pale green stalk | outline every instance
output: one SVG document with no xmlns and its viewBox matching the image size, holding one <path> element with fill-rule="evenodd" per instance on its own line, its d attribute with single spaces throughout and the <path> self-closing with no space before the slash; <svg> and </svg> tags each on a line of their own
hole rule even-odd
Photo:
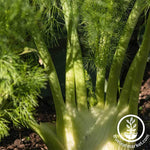
<svg viewBox="0 0 150 150">
<path fill-rule="evenodd" d="M 56 131 L 55 126 L 50 124 L 51 123 L 40 123 L 40 125 L 36 123 L 30 122 L 29 124 L 31 128 L 35 131 L 36 131 L 37 135 L 38 133 L 42 139 L 47 146 L 49 150 L 51 149 L 56 150 L 65 150 L 65 147 L 64 146 L 59 139 L 56 133 Z"/>
<path fill-rule="evenodd" d="M 106 64 L 107 58 L 105 57 L 108 57 L 104 55 L 108 55 L 104 53 L 106 53 L 105 47 L 108 43 L 108 42 L 110 39 L 110 34 L 108 37 L 107 33 L 104 32 L 104 34 L 102 31 L 101 36 L 101 37 L 99 41 L 100 41 L 100 44 L 98 44 L 98 49 L 96 54 L 100 55 L 101 58 L 103 58 L 102 63 L 103 63 L 100 68 L 99 70 L 97 67 L 96 82 L 96 86 L 95 91 L 96 99 L 98 103 L 97 102 L 97 106 L 104 107 L 105 100 L 104 99 L 105 82 Z M 114 11 L 113 10 L 113 0 L 110 0 L 109 9 L 107 13 L 107 15 L 110 15 L 110 12 Z M 110 20 L 112 19 L 110 18 L 109 18 Z"/>
<path fill-rule="evenodd" d="M 48 75 L 49 82 L 55 105 L 57 119 L 56 124 L 56 130 L 59 137 L 62 140 L 64 136 L 63 131 L 64 133 L 64 126 L 63 128 L 64 122 L 63 117 L 64 107 L 65 109 L 64 101 L 63 99 L 61 90 L 60 85 L 56 71 L 51 57 L 45 44 L 40 34 L 40 30 L 38 33 L 36 31 L 36 35 L 34 32 L 34 40 L 39 53 L 42 60 L 47 71 Z"/>
<path fill-rule="evenodd" d="M 149 50 L 148 45 L 150 43 L 145 43 L 148 42 L 144 39 L 146 39 L 148 40 L 149 38 L 147 34 L 148 34 L 148 25 L 147 23 L 147 28 L 145 32 L 144 38 L 141 46 L 130 67 L 125 80 L 122 91 L 121 92 L 120 99 L 119 97 L 119 102 L 118 104 L 120 108 L 124 106 L 126 104 L 128 104 L 130 96 L 130 95 L 135 88 L 137 93 L 139 93 L 139 91 L 137 89 L 139 89 L 140 83 L 138 82 L 141 82 L 143 75 L 144 69 L 146 67 L 142 67 L 145 66 L 146 61 L 147 57 L 147 54 Z M 134 103 L 134 107 L 136 108 L 135 106 L 137 106 L 137 99 Z M 135 83 L 134 83 L 136 79 L 137 80 L 139 81 Z M 137 84 L 136 87 L 132 87 L 136 84 Z M 133 97 L 136 97 L 138 100 L 137 96 L 138 94 L 135 96 Z M 139 60 L 141 61 L 140 63 L 138 62 Z M 131 101 L 130 103 L 132 103 Z"/>
<path fill-rule="evenodd" d="M 83 65 L 82 58 L 81 50 L 78 38 L 77 30 L 78 18 L 78 9 L 76 1 L 72 2 L 61 0 L 61 2 L 64 14 L 66 26 L 68 34 L 68 40 L 67 59 L 68 63 L 66 65 L 67 70 L 66 71 L 66 81 L 72 82 L 71 83 L 72 85 L 72 89 L 75 89 L 74 88 L 74 78 L 75 76 L 76 97 L 77 105 L 79 110 L 81 110 L 83 108 L 87 109 L 87 97 L 85 81 Z M 73 95 L 66 99 L 66 103 L 69 100 L 69 101 L 73 101 L 69 98 L 73 97 L 74 93 L 73 90 L 71 92 L 71 85 L 69 86 L 68 87 L 68 83 L 66 83 L 66 91 L 67 89 L 69 90 L 65 92 L 67 93 L 71 93 L 68 95 Z M 70 60 L 69 62 L 68 60 L 70 56 L 70 52 L 72 52 L 73 57 L 72 61 Z M 73 66 L 74 72 L 72 69 L 72 68 L 73 67 L 69 68 L 70 64 L 69 63 L 73 64 Z M 68 68 L 71 69 L 69 73 Z M 74 104 L 74 99 L 73 102 Z"/>
<path fill-rule="evenodd" d="M 101 70 L 97 70 L 97 74 L 96 77 L 97 75 L 96 80 L 96 90 L 95 91 L 96 99 L 98 102 L 97 106 L 103 107 L 104 105 L 104 95 L 105 81 L 105 75 L 106 69 L 104 68 L 99 69 Z"/>
<path fill-rule="evenodd" d="M 82 59 L 81 49 L 79 44 L 78 37 L 76 29 L 75 28 L 73 32 L 72 30 L 73 38 L 72 40 L 74 44 L 73 48 L 74 62 L 75 81 L 76 85 L 76 95 L 77 105 L 79 110 L 87 109 L 87 92 L 85 80 L 84 71 Z"/>
<path fill-rule="evenodd" d="M 100 40 L 100 44 L 98 44 L 98 49 L 96 55 L 100 55 L 100 58 L 102 58 L 102 64 L 99 70 L 99 66 L 97 69 L 96 82 L 96 87 L 95 92 L 96 98 L 98 102 L 98 105 L 104 106 L 105 101 L 104 98 L 105 92 L 104 94 L 105 82 L 105 77 L 107 62 L 109 65 L 110 58 L 109 58 L 111 54 L 108 54 L 108 49 L 109 51 L 111 46 L 112 48 L 112 41 L 118 32 L 119 32 L 120 35 L 120 31 L 117 29 L 115 29 L 112 26 L 112 31 L 103 31 L 99 34 L 101 35 L 99 42 Z M 115 8 L 115 5 L 116 1 L 112 0 L 110 0 L 107 12 L 106 13 L 107 15 L 105 16 L 109 16 L 108 19 L 106 17 L 106 25 L 108 24 L 107 22 L 111 23 L 113 20 Z M 114 22 L 116 28 L 119 27 L 119 22 L 121 19 L 123 15 L 122 13 L 120 14 L 117 15 L 119 16 L 115 16 L 115 18 Z M 128 0 L 126 3 L 126 5 L 124 7 L 127 9 L 126 7 L 129 6 L 130 0 Z M 116 34 L 115 30 L 117 31 L 117 33 Z M 125 13 L 124 10 L 123 12 Z M 109 53 L 111 53 L 110 51 Z"/>
<path fill-rule="evenodd" d="M 68 33 L 67 45 L 66 62 L 66 72 L 65 77 L 66 75 L 65 80 L 65 92 L 66 104 L 67 108 L 68 106 L 74 108 L 76 107 L 75 100 L 75 81 L 74 72 L 73 65 L 74 67 L 73 56 L 73 51 L 72 47 L 73 47 L 71 43 L 71 35 L 72 34 Z M 72 13 L 71 15 L 71 2 L 67 0 L 61 0 L 64 15 L 66 27 L 67 30 L 70 30 L 70 24 L 69 24 Z"/>
<path fill-rule="evenodd" d="M 65 89 L 66 101 L 66 105 L 67 107 L 70 106 L 74 108 L 76 107 L 75 98 L 75 82 L 74 71 L 73 64 L 74 66 L 73 59 L 73 55 L 72 46 L 68 40 L 67 49 L 66 64 L 66 72 L 65 76 L 66 74 Z"/>
<path fill-rule="evenodd" d="M 150 14 L 149 12 L 149 16 L 148 18 L 146 27 L 143 39 L 143 41 L 138 53 L 137 54 L 135 58 L 136 63 L 135 64 L 135 70 L 133 74 L 133 78 L 131 91 L 129 101 L 130 110 L 129 108 L 130 113 L 135 114 L 137 114 L 138 102 L 137 104 L 139 94 L 138 94 L 140 90 L 140 88 L 142 81 L 144 73 L 147 60 L 148 54 L 149 56 L 150 48 L 150 41 L 149 43 L 150 35 Z M 137 109 L 132 109 L 135 107 Z"/>
<path fill-rule="evenodd" d="M 130 14 L 124 29 L 122 36 L 121 35 L 120 40 L 114 56 L 113 61 L 109 75 L 108 85 L 107 89 L 106 100 L 106 106 L 112 105 L 116 105 L 118 84 L 118 80 L 120 76 L 120 73 L 121 69 L 125 54 L 127 48 L 131 37 L 134 29 L 138 20 L 138 19 L 140 15 L 143 11 L 146 5 L 145 1 L 137 0 Z"/>
<path fill-rule="evenodd" d="M 98 44 L 98 47 L 96 51 L 96 55 L 100 55 L 98 56 L 103 57 L 102 61 L 100 65 L 100 67 L 97 67 L 96 80 L 96 84 L 95 91 L 96 99 L 98 103 L 97 102 L 97 106 L 103 107 L 104 105 L 104 95 L 105 81 L 106 65 L 106 60 L 107 62 L 106 58 L 107 59 L 105 55 L 106 55 L 105 52 L 105 47 L 107 43 L 108 37 L 107 39 L 107 34 L 105 33 L 101 33 L 100 44 Z"/>
</svg>

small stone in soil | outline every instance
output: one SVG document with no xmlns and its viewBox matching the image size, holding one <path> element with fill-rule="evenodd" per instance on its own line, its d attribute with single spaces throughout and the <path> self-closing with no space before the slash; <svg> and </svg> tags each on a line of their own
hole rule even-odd
<svg viewBox="0 0 150 150">
<path fill-rule="evenodd" d="M 31 138 L 35 138 L 36 137 L 36 133 L 31 133 L 30 136 Z"/>
<path fill-rule="evenodd" d="M 9 150 L 14 149 L 16 147 L 14 145 L 10 145 L 6 148 Z"/>
<path fill-rule="evenodd" d="M 24 144 L 20 144 L 18 147 L 18 148 L 23 149 L 25 148 L 25 145 Z"/>
<path fill-rule="evenodd" d="M 21 140 L 20 139 L 16 139 L 14 142 L 14 145 L 17 146 L 21 144 Z"/>
<path fill-rule="evenodd" d="M 36 148 L 39 147 L 39 144 L 36 144 L 35 146 Z"/>
<path fill-rule="evenodd" d="M 47 146 L 44 146 L 44 149 L 47 150 L 48 150 Z"/>
</svg>

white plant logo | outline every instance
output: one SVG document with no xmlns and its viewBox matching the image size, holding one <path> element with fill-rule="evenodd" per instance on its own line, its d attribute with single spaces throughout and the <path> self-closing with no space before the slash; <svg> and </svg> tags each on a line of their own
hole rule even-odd
<svg viewBox="0 0 150 150">
<path fill-rule="evenodd" d="M 128 119 L 126 120 L 127 124 L 126 123 L 127 130 L 128 131 L 124 133 L 125 137 L 130 140 L 132 140 L 136 138 L 138 133 L 134 131 L 136 131 L 137 124 L 136 126 L 135 119 L 134 120 L 132 116 L 128 121 Z"/>
<path fill-rule="evenodd" d="M 144 123 L 141 118 L 135 115 L 131 114 L 129 115 L 125 115 L 127 116 L 122 117 L 118 123 L 117 130 L 118 134 L 122 140 L 126 141 L 127 142 L 135 142 L 142 138 L 142 135 L 143 137 L 145 131 L 145 127 Z M 140 135 L 138 137 L 137 126 L 138 120 L 140 124 L 141 123 L 143 129 Z M 125 125 L 126 129 L 124 133 L 121 134 L 120 129 L 120 125 L 121 123 L 125 123 Z"/>
</svg>

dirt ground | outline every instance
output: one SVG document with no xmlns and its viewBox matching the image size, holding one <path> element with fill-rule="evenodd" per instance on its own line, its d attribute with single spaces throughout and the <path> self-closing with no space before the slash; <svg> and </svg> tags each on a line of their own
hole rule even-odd
<svg viewBox="0 0 150 150">
<path fill-rule="evenodd" d="M 31 130 L 26 128 L 16 129 L 12 127 L 12 129 L 10 131 L 10 135 L 2 140 L 0 144 L 0 150 L 48 150 L 47 146 L 46 146 L 38 135 Z M 35 117 L 38 123 L 39 122 L 50 122 L 55 123 L 56 117 L 55 112 L 56 111 L 48 109 L 51 107 L 47 104 L 46 104 L 42 101 L 40 101 L 39 107 L 37 111 L 37 115 Z"/>
</svg>

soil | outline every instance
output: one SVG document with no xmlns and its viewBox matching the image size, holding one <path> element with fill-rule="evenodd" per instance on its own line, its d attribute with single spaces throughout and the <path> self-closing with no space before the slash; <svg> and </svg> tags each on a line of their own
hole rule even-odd
<svg viewBox="0 0 150 150">
<path fill-rule="evenodd" d="M 149 117 L 150 115 L 150 63 L 148 63 L 146 69 L 143 82 L 141 88 L 139 96 L 139 107 L 140 111 L 139 111 L 141 115 L 145 118 L 145 117 Z"/>
<path fill-rule="evenodd" d="M 10 135 L 2 140 L 0 144 L 0 150 L 48 150 L 47 146 L 46 146 L 38 135 L 29 129 L 25 128 L 20 129 L 16 129 L 12 127 L 10 131 Z M 149 134 L 150 136 L 150 63 L 148 63 L 146 69 L 143 81 L 140 92 L 139 97 L 139 115 L 145 123 L 146 127 L 147 134 Z M 56 118 L 55 111 L 56 110 L 48 110 L 51 108 L 50 104 L 45 103 L 44 101 L 40 101 L 39 107 L 37 110 L 37 115 L 35 116 L 38 123 L 39 122 L 51 122 L 55 123 Z M 150 148 L 150 141 L 147 141 L 146 145 L 145 143 L 142 149 L 142 147 L 141 146 L 139 150 L 149 150 Z"/>
<path fill-rule="evenodd" d="M 138 112 L 140 117 L 143 121 L 145 125 L 145 130 L 147 131 L 145 131 L 147 135 L 150 135 L 150 62 L 148 63 L 147 64 L 145 72 L 144 77 L 140 91 L 139 98 L 139 112 Z M 145 144 L 144 143 L 143 147 L 138 148 L 140 149 L 137 148 L 137 150 L 150 150 L 150 137 Z M 141 130 L 140 127 L 139 130 Z"/>
<path fill-rule="evenodd" d="M 48 150 L 47 146 L 46 146 L 38 135 L 31 130 L 26 128 L 21 128 L 20 130 L 12 127 L 10 130 L 10 134 L 9 136 L 4 138 L 0 143 L 0 150 Z M 37 122 L 50 122 L 55 123 L 56 118 L 55 111 L 56 110 L 52 110 L 50 111 L 49 109 L 51 106 L 43 101 L 40 101 L 39 107 L 35 116 Z"/>
</svg>

